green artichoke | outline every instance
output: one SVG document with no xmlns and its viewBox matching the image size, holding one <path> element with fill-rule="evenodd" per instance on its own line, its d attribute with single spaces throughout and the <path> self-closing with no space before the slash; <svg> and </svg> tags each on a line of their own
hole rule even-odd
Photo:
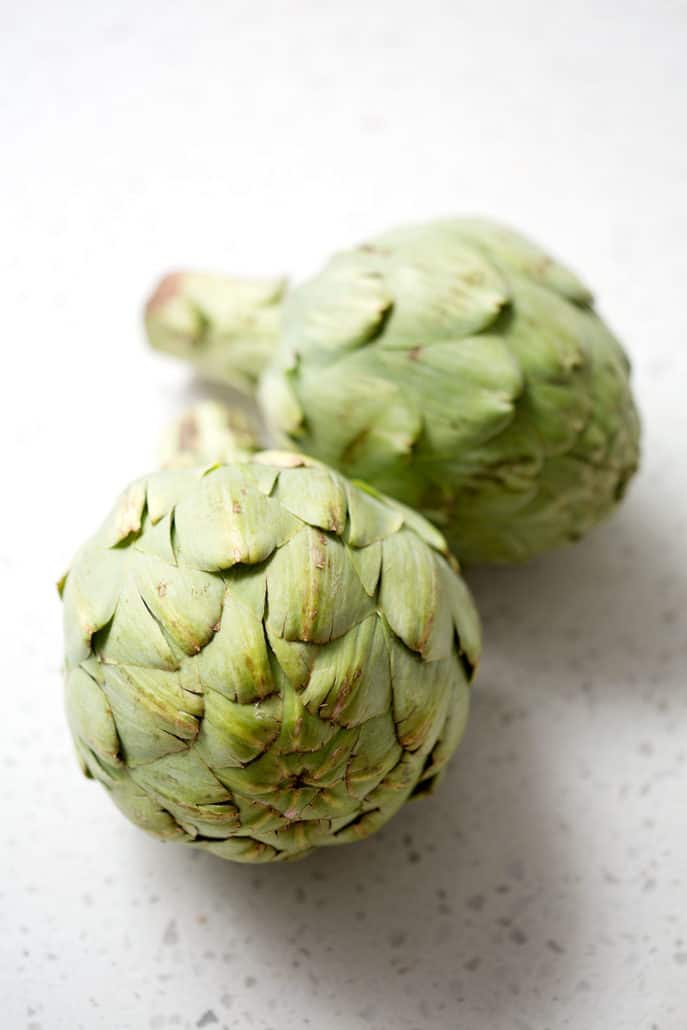
<svg viewBox="0 0 687 1030">
<path fill-rule="evenodd" d="M 476 609 L 440 534 L 414 512 L 299 455 L 273 452 L 210 468 L 170 468 L 132 483 L 102 527 L 78 553 L 60 587 L 64 601 L 66 709 L 83 771 L 101 782 L 127 817 L 159 838 L 180 841 L 227 859 L 249 862 L 295 859 L 318 847 L 357 841 L 378 829 L 412 796 L 431 788 L 460 740 L 468 714 L 469 688 L 479 658 L 480 634 Z"/>
<path fill-rule="evenodd" d="M 263 409 L 278 441 L 298 448 L 420 510 L 443 530 L 459 558 L 472 562 L 516 562 L 579 537 L 609 513 L 621 497 L 638 463 L 639 423 L 629 384 L 629 364 L 619 343 L 594 311 L 591 294 L 574 274 L 517 233 L 483 220 L 450 219 L 398 230 L 334 257 L 317 277 L 286 295 L 280 316 L 275 313 L 272 352 L 258 390 Z M 233 381 L 231 333 L 214 332 L 215 308 L 202 305 L 196 277 L 178 277 L 174 298 L 155 307 L 155 337 L 160 348 L 173 351 L 179 313 L 192 307 L 204 332 L 185 338 L 184 352 L 206 376 Z M 269 351 L 262 333 L 260 358 Z"/>
</svg>

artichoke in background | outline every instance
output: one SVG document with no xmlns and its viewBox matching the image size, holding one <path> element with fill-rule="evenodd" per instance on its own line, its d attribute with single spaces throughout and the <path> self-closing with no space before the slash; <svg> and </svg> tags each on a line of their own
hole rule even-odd
<svg viewBox="0 0 687 1030">
<path fill-rule="evenodd" d="M 478 615 L 440 533 L 411 511 L 303 456 L 274 452 L 208 468 L 170 468 L 132 483 L 97 534 L 79 551 L 61 585 L 65 618 L 67 716 L 84 772 L 102 783 L 126 817 L 159 838 L 184 842 L 224 858 L 247 862 L 294 859 L 317 847 L 356 841 L 379 829 L 410 797 L 431 788 L 460 740 L 468 714 L 469 688 L 481 650 Z"/>
<path fill-rule="evenodd" d="M 639 424 L 629 384 L 629 363 L 619 343 L 594 311 L 592 295 L 574 274 L 517 233 L 481 219 L 451 219 L 399 229 L 334 257 L 318 276 L 286 295 L 283 281 L 267 283 L 251 314 L 237 299 L 232 281 L 208 276 L 208 291 L 201 290 L 202 275 L 179 275 L 150 301 L 145 322 L 157 347 L 188 357 L 204 375 L 250 389 L 266 361 L 258 392 L 264 413 L 278 441 L 302 450 L 418 509 L 444 531 L 459 557 L 469 562 L 517 562 L 581 536 L 615 508 L 638 464 Z M 237 377 L 233 354 L 242 360 L 247 350 L 255 356 L 251 377 Z M 264 300 L 269 297 L 271 338 L 265 330 Z"/>
</svg>

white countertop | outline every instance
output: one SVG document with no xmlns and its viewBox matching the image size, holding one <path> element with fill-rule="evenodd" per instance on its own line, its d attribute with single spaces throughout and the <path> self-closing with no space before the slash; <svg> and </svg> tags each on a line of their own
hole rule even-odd
<svg viewBox="0 0 687 1030">
<path fill-rule="evenodd" d="M 9 1030 L 253 1028 L 260 1030 L 683 1030 L 687 1025 L 687 608 L 686 352 L 687 206 L 687 9 L 684 3 L 625 0 L 573 3 L 354 2 L 93 3 L 32 0 L 0 13 L 0 170 L 3 391 L 0 412 L 5 470 L 0 541 L 4 733 L 0 757 L 3 842 L 0 851 L 0 1023 Z M 124 484 L 152 464 L 158 430 L 192 393 L 184 369 L 146 352 L 138 324 L 142 298 L 161 270 L 187 265 L 241 272 L 307 274 L 332 249 L 398 222 L 452 212 L 485 212 L 525 229 L 583 273 L 632 355 L 645 429 L 644 467 L 619 516 L 575 547 L 518 569 L 477 572 L 470 577 L 485 620 L 486 651 L 467 737 L 435 799 L 411 805 L 374 839 L 284 867 L 242 867 L 151 840 L 129 825 L 76 767 L 62 711 L 60 607 L 52 584 Z"/>
</svg>

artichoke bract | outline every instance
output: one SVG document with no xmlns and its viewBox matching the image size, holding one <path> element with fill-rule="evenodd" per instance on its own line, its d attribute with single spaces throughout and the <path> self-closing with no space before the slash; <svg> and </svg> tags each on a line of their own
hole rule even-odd
<svg viewBox="0 0 687 1030">
<path fill-rule="evenodd" d="M 619 343 L 595 312 L 591 293 L 573 273 L 516 232 L 482 219 L 450 219 L 395 230 L 349 251 L 338 253 L 314 279 L 286 294 L 259 392 L 263 411 L 278 441 L 313 455 L 353 477 L 359 477 L 421 511 L 442 529 L 459 558 L 472 562 L 516 562 L 578 538 L 609 513 L 621 497 L 638 463 L 639 423 L 629 384 L 629 363 Z M 203 359 L 202 339 L 195 353 L 186 352 L 208 376 L 228 378 L 232 347 L 225 346 L 222 363 Z M 157 306 L 160 347 L 174 337 L 175 308 Z M 212 324 L 213 311 L 205 308 L 203 317 Z"/>
<path fill-rule="evenodd" d="M 479 622 L 471 597 L 439 532 L 411 511 L 300 455 L 272 452 L 209 468 L 172 468 L 147 476 L 129 486 L 98 533 L 78 552 L 61 586 L 64 604 L 66 703 L 69 723 L 84 772 L 101 782 L 127 817 L 160 839 L 181 841 L 229 860 L 257 862 L 298 858 L 316 847 L 357 841 L 378 829 L 412 796 L 431 788 L 460 740 L 468 713 L 470 687 L 480 652 Z"/>
</svg>

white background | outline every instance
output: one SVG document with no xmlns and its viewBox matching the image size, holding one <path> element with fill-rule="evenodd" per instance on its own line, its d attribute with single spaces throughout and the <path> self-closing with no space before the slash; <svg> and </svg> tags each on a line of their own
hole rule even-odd
<svg viewBox="0 0 687 1030">
<path fill-rule="evenodd" d="M 685 416 L 687 232 L 687 8 L 684 3 L 625 0 L 569 3 L 359 2 L 119 2 L 2 0 L 0 7 L 0 277 L 2 486 L 0 548 L 2 655 L 0 970 L 3 1027 L 48 1030 L 224 1027 L 332 1030 L 684 1030 L 687 1023 L 687 723 Z M 583 273 L 631 354 L 645 427 L 643 469 L 620 515 L 577 546 L 520 568 L 471 574 L 485 622 L 486 652 L 467 737 L 436 799 L 411 806 L 377 838 L 287 867 L 241 867 L 150 840 L 125 822 L 97 786 L 80 777 L 61 712 L 61 610 L 52 584 L 126 482 L 152 465 L 159 428 L 191 395 L 186 370 L 144 349 L 140 307 L 159 272 L 195 265 L 237 272 L 308 274 L 333 249 L 401 221 L 457 212 L 487 213 L 526 230 Z"/>
</svg>

